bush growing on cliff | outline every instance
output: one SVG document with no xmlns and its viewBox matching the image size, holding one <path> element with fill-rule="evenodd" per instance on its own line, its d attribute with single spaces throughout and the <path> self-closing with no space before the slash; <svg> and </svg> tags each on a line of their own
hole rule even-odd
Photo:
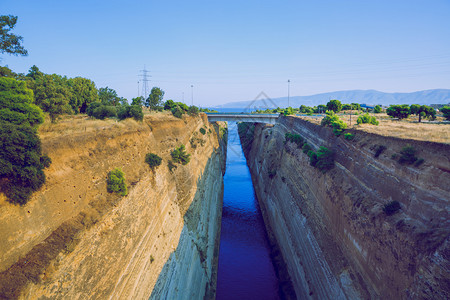
<svg viewBox="0 0 450 300">
<path fill-rule="evenodd" d="M 393 215 L 398 212 L 401 208 L 401 206 L 399 202 L 397 201 L 393 201 L 387 204 L 383 207 L 383 211 L 384 211 L 386 215 L 390 216 Z"/>
<path fill-rule="evenodd" d="M 94 118 L 98 119 L 103 120 L 106 118 L 116 117 L 117 115 L 116 107 L 114 106 L 109 106 L 101 105 L 99 106 L 93 110 L 92 115 Z"/>
<path fill-rule="evenodd" d="M 418 158 L 415 156 L 416 150 L 410 145 L 405 146 L 407 147 L 402 148 L 402 149 L 400 152 L 401 156 L 400 154 L 399 163 L 402 164 L 412 164 L 417 161 Z"/>
<path fill-rule="evenodd" d="M 178 105 L 171 110 L 171 111 L 173 115 L 174 116 L 181 119 L 183 114 L 186 112 Z"/>
<path fill-rule="evenodd" d="M 302 147 L 302 149 L 303 153 L 308 154 L 311 149 L 312 149 L 310 145 L 309 144 L 305 142 Z"/>
<path fill-rule="evenodd" d="M 307 154 L 310 160 L 310 165 L 314 167 L 316 166 L 317 160 L 317 155 L 313 150 L 309 150 Z"/>
<path fill-rule="evenodd" d="M 174 161 L 170 160 L 168 162 L 168 167 L 170 172 L 173 172 L 173 169 L 175 169 L 178 167 L 172 162 Z"/>
<path fill-rule="evenodd" d="M 123 171 L 119 168 L 116 168 L 108 173 L 107 180 L 107 191 L 110 193 L 114 193 L 112 192 L 118 193 L 123 196 L 127 195 L 128 191 L 127 192 L 127 187 L 125 181 L 125 175 Z"/>
<path fill-rule="evenodd" d="M 199 129 L 199 132 L 204 135 L 206 134 L 206 132 L 205 127 L 204 129 L 203 127 Z"/>
<path fill-rule="evenodd" d="M 147 155 L 146 153 L 145 161 L 150 167 L 153 170 L 160 165 L 161 165 L 162 159 L 162 158 L 157 155 L 153 153 L 148 153 Z"/>
<path fill-rule="evenodd" d="M 334 151 L 331 150 L 323 146 L 321 146 L 317 152 L 317 161 L 315 165 L 315 167 L 316 167 L 324 173 L 328 170 L 332 169 L 334 166 Z"/>
<path fill-rule="evenodd" d="M 355 135 L 351 133 L 345 133 L 344 136 L 345 139 L 348 140 L 353 140 L 353 139 Z"/>
<path fill-rule="evenodd" d="M 304 139 L 299 135 L 288 132 L 286 133 L 285 134 L 285 141 L 287 142 L 291 142 L 295 143 L 298 147 L 298 148 L 302 148 L 302 147 L 304 143 Z"/>
<path fill-rule="evenodd" d="M 175 148 L 171 153 L 171 157 L 172 155 L 173 162 L 183 164 L 181 165 L 185 165 L 189 163 L 190 159 L 190 154 L 187 154 L 185 150 L 185 146 L 183 145 L 179 146 L 181 147 Z"/>
<path fill-rule="evenodd" d="M 123 120 L 128 118 L 132 118 L 136 120 L 137 121 L 142 121 L 144 114 L 143 116 L 142 106 L 134 105 L 123 105 L 118 109 L 117 114 L 119 120 Z"/>
<path fill-rule="evenodd" d="M 333 132 L 335 135 L 336 136 L 340 136 L 345 129 L 347 128 L 347 124 L 343 121 L 339 119 L 337 120 L 332 122 L 331 125 L 333 128 Z"/>
<path fill-rule="evenodd" d="M 378 158 L 381 153 L 386 149 L 386 146 L 382 145 L 378 145 L 375 150 L 375 152 L 374 157 L 377 158 Z"/>
</svg>

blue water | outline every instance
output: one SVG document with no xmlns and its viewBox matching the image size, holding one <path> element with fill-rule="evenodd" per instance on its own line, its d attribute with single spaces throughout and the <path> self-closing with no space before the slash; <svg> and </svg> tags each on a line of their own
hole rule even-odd
<svg viewBox="0 0 450 300">
<path fill-rule="evenodd" d="M 224 176 L 224 197 L 218 270 L 217 299 L 279 299 L 278 293 L 279 285 L 271 259 L 269 255 L 270 250 L 261 213 L 254 191 L 250 175 L 238 136 L 236 123 L 229 123 L 229 131 L 226 172 Z"/>
</svg>

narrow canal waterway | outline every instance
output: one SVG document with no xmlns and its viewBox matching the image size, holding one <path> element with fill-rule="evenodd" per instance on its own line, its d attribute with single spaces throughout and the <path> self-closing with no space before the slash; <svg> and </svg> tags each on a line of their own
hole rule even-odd
<svg viewBox="0 0 450 300">
<path fill-rule="evenodd" d="M 250 174 L 241 146 L 237 131 L 237 124 L 229 122 L 229 129 L 226 172 L 224 176 L 224 199 L 222 219 L 217 288 L 217 299 L 279 299 L 279 285 L 272 262 L 269 255 L 270 250 L 260 209 L 254 191 Z"/>
</svg>

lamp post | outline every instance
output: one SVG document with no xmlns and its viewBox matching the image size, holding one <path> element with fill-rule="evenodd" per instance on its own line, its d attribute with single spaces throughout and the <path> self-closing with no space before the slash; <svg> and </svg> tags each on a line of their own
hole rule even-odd
<svg viewBox="0 0 450 300">
<path fill-rule="evenodd" d="M 192 106 L 193 104 L 193 85 L 191 85 L 191 96 Z"/>
<path fill-rule="evenodd" d="M 288 108 L 290 105 L 290 80 L 288 79 L 287 83 L 288 81 Z"/>
</svg>

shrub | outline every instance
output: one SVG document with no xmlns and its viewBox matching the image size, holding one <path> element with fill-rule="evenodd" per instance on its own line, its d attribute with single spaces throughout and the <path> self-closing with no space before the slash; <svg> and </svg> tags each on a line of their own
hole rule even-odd
<svg viewBox="0 0 450 300">
<path fill-rule="evenodd" d="M 206 134 L 206 132 L 205 127 L 204 129 L 203 127 L 199 129 L 200 133 L 204 135 Z"/>
<path fill-rule="evenodd" d="M 9 202 L 23 205 L 27 203 L 32 193 L 40 188 L 45 182 L 45 176 L 43 169 L 49 166 L 51 161 L 47 155 L 41 156 L 41 143 L 35 129 L 27 125 L 17 125 L 5 122 L 0 122 L 0 143 L 2 151 L 0 151 L 0 179 L 1 189 L 7 198 Z"/>
<path fill-rule="evenodd" d="M 142 121 L 143 119 L 143 114 L 142 107 L 137 105 L 124 105 L 119 108 L 117 112 L 117 116 L 119 120 L 123 120 L 127 118 L 132 118 L 136 120 L 137 121 Z"/>
<path fill-rule="evenodd" d="M 184 114 L 184 110 L 180 108 L 181 107 L 177 105 L 177 106 L 172 109 L 171 111 L 173 115 L 174 116 L 181 119 L 183 114 Z"/>
<path fill-rule="evenodd" d="M 397 201 L 391 201 L 391 202 L 387 204 L 383 207 L 383 211 L 384 211 L 386 215 L 390 216 L 393 215 L 398 212 L 401 208 L 400 203 Z"/>
<path fill-rule="evenodd" d="M 302 147 L 302 149 L 303 153 L 308 154 L 308 152 L 312 149 L 310 145 L 305 142 Z"/>
<path fill-rule="evenodd" d="M 411 164 L 417 161 L 418 158 L 415 155 L 416 151 L 412 146 L 408 145 L 401 150 L 400 153 L 399 163 L 404 164 Z"/>
<path fill-rule="evenodd" d="M 294 113 L 294 109 L 293 111 L 292 107 L 286 107 L 288 108 L 284 109 L 283 114 L 284 116 L 293 115 Z"/>
<path fill-rule="evenodd" d="M 376 105 L 374 108 L 374 113 L 381 113 L 382 111 L 382 109 L 380 105 Z"/>
<path fill-rule="evenodd" d="M 146 153 L 145 161 L 150 167 L 153 170 L 160 165 L 161 165 L 162 159 L 162 158 L 157 155 L 153 153 L 148 153 L 147 155 Z"/>
<path fill-rule="evenodd" d="M 330 100 L 326 105 L 328 110 L 336 113 L 341 111 L 342 109 L 342 103 L 338 100 Z"/>
<path fill-rule="evenodd" d="M 353 139 L 355 135 L 351 133 L 345 133 L 344 136 L 345 139 L 348 140 L 353 140 Z"/>
<path fill-rule="evenodd" d="M 90 103 L 86 110 L 87 115 L 91 117 L 93 117 L 93 113 L 95 109 L 103 105 L 99 102 L 93 102 L 91 103 Z"/>
<path fill-rule="evenodd" d="M 440 110 L 443 114 L 444 118 L 446 118 L 446 120 L 450 121 L 450 106 L 445 106 L 440 109 Z"/>
<path fill-rule="evenodd" d="M 185 165 L 189 163 L 190 159 L 190 154 L 187 154 L 185 150 L 185 146 L 183 145 L 182 144 L 179 148 L 175 148 L 171 153 L 172 158 L 175 163 L 180 163 L 183 165 Z"/>
<path fill-rule="evenodd" d="M 303 148 L 302 147 L 304 143 L 304 139 L 299 135 L 288 132 L 285 135 L 285 141 L 288 142 L 292 142 L 296 144 L 299 148 Z"/>
<path fill-rule="evenodd" d="M 313 150 L 309 150 L 307 154 L 310 160 L 310 165 L 315 167 L 317 162 L 317 155 Z"/>
<path fill-rule="evenodd" d="M 406 104 L 402 104 L 404 105 L 391 105 L 391 106 L 387 108 L 386 112 L 390 117 L 395 118 L 401 119 L 406 118 L 410 115 L 410 109 L 408 105 Z"/>
<path fill-rule="evenodd" d="M 386 149 L 386 146 L 382 145 L 378 145 L 376 148 L 374 156 L 376 158 L 378 158 L 381 153 Z"/>
<path fill-rule="evenodd" d="M 421 165 L 424 161 L 424 159 L 423 158 L 419 158 L 419 160 L 418 158 L 414 165 L 417 167 Z"/>
<path fill-rule="evenodd" d="M 107 191 L 110 193 L 114 192 L 124 196 L 128 194 L 127 187 L 125 181 L 125 177 L 123 172 L 120 168 L 116 168 L 108 173 L 107 182 Z"/>
<path fill-rule="evenodd" d="M 115 117 L 117 116 L 116 107 L 114 106 L 106 106 L 102 105 L 94 109 L 92 115 L 94 118 L 102 120 L 106 118 Z"/>
<path fill-rule="evenodd" d="M 194 116 L 198 115 L 199 109 L 197 106 L 192 106 L 194 105 L 190 106 L 189 105 L 188 113 L 189 115 Z"/>
<path fill-rule="evenodd" d="M 335 135 L 336 136 L 340 136 L 345 129 L 347 128 L 347 124 L 343 121 L 339 119 L 332 122 L 331 125 L 333 128 L 333 132 Z"/>
<path fill-rule="evenodd" d="M 317 152 L 316 156 L 317 160 L 315 164 L 315 168 L 316 167 L 324 173 L 328 170 L 332 169 L 334 166 L 334 151 L 331 150 L 325 147 L 321 146 Z"/>
<path fill-rule="evenodd" d="M 176 105 L 174 101 L 172 100 L 167 100 L 164 105 L 164 110 L 171 110 L 176 107 Z"/>
<path fill-rule="evenodd" d="M 326 115 L 321 121 L 321 125 L 324 126 L 331 126 L 332 122 L 339 120 L 339 117 L 332 111 L 328 111 L 327 110 Z"/>
<path fill-rule="evenodd" d="M 376 117 L 372 116 L 371 116 L 367 113 L 365 113 L 365 114 L 358 117 L 357 122 L 358 126 L 360 124 L 367 124 L 378 125 L 379 123 L 376 119 Z"/>
</svg>

